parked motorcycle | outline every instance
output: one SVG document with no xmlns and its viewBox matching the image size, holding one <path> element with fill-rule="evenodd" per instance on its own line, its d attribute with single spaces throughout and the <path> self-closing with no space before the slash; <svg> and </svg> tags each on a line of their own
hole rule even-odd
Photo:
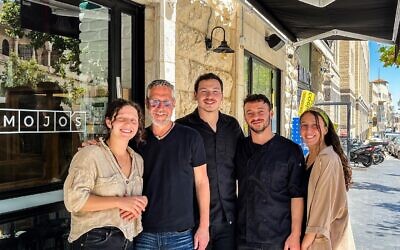
<svg viewBox="0 0 400 250">
<path fill-rule="evenodd" d="M 372 161 L 374 165 L 376 165 L 383 162 L 385 158 L 385 154 L 383 150 L 382 146 L 374 146 L 372 150 Z"/>
<path fill-rule="evenodd" d="M 371 166 L 373 162 L 372 153 L 372 147 L 370 146 L 362 146 L 358 147 L 353 147 L 350 151 L 350 161 L 354 163 L 360 163 L 364 166 L 366 167 L 370 167 Z"/>
</svg>

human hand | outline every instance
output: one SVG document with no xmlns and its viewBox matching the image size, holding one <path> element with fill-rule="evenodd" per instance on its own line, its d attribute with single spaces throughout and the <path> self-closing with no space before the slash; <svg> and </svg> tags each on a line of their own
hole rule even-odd
<svg viewBox="0 0 400 250">
<path fill-rule="evenodd" d="M 78 151 L 83 148 L 87 146 L 94 145 L 96 145 L 98 141 L 99 140 L 93 139 L 91 140 L 90 140 L 82 142 L 81 146 L 79 148 L 78 146 Z"/>
<path fill-rule="evenodd" d="M 145 212 L 145 208 L 147 205 L 148 201 L 146 196 L 129 196 L 125 197 L 121 197 L 118 207 L 120 208 L 120 217 L 125 220 L 133 220 L 139 217 L 144 210 Z"/>
<path fill-rule="evenodd" d="M 284 246 L 284 250 L 300 250 L 300 235 L 296 235 L 292 233 L 291 233 L 286 240 Z"/>
<path fill-rule="evenodd" d="M 203 250 L 205 250 L 208 244 L 209 240 L 209 234 L 208 227 L 202 227 L 200 226 L 197 230 L 194 236 L 194 249 Z"/>
</svg>

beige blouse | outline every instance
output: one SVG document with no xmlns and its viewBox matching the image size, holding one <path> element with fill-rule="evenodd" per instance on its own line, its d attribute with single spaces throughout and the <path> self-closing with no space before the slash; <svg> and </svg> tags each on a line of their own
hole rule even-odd
<svg viewBox="0 0 400 250">
<path fill-rule="evenodd" d="M 309 249 L 327 250 L 334 249 L 346 250 L 355 249 L 350 224 L 346 189 L 343 170 L 339 156 L 334 151 L 331 145 L 322 150 L 317 157 L 312 168 L 308 187 L 307 210 L 307 222 L 306 233 L 316 233 L 316 237 Z"/>
<path fill-rule="evenodd" d="M 133 222 L 121 219 L 118 208 L 100 211 L 81 212 L 80 210 L 86 202 L 90 194 L 94 194 L 100 196 L 124 196 L 141 195 L 143 187 L 143 158 L 128 146 L 128 150 L 132 159 L 132 169 L 128 179 L 122 172 L 112 153 L 102 140 L 96 145 L 88 146 L 82 149 L 74 156 L 70 165 L 68 176 L 64 184 L 64 202 L 67 210 L 71 212 L 71 230 L 68 240 L 71 242 L 77 239 L 82 235 L 92 229 L 107 226 L 113 226 L 119 228 L 127 239 L 131 240 L 142 231 L 142 227 L 141 218 L 137 218 Z"/>
</svg>

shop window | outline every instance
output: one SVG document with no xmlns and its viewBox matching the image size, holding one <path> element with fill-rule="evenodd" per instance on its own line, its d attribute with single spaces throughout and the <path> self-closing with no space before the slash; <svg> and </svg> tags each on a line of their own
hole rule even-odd
<svg viewBox="0 0 400 250">
<path fill-rule="evenodd" d="M 244 78 L 246 83 L 248 87 L 247 89 L 248 93 L 255 94 L 262 94 L 266 95 L 271 102 L 273 106 L 274 115 L 271 123 L 273 132 L 279 132 L 279 112 L 280 106 L 278 101 L 280 94 L 279 90 L 280 74 L 280 70 L 271 65 L 259 58 L 253 55 L 248 52 L 245 53 L 244 74 Z"/>
<path fill-rule="evenodd" d="M 2 54 L 8 56 L 9 56 L 10 51 L 9 50 L 9 43 L 5 38 L 2 42 Z"/>
<path fill-rule="evenodd" d="M 2 10 L 8 9 L 15 18 L 20 18 L 21 27 L 2 25 L 1 36 L 7 38 L 2 41 L 2 53 L 9 56 L 0 57 L 0 228 L 0 249 L 69 249 L 66 240 L 69 229 L 69 220 L 62 201 L 62 187 L 72 158 L 82 141 L 96 138 L 104 134 L 103 120 L 108 101 L 117 97 L 117 82 L 121 83 L 121 95 L 144 105 L 144 6 L 125 1 L 73 1 L 67 0 L 37 1 L 26 0 L 22 1 L 3 1 Z M 4 32 L 8 28 L 15 28 L 14 32 L 24 31 L 17 42 L 18 53 L 10 50 L 8 41 L 15 41 Z"/>
<path fill-rule="evenodd" d="M 22 190 L 31 190 L 41 188 L 46 191 L 62 187 L 71 160 L 82 140 L 96 137 L 104 133 L 103 118 L 108 101 L 109 29 L 109 8 L 99 5 L 94 9 L 85 9 L 64 3 L 60 4 L 56 1 L 45 2 L 35 1 L 22 1 L 22 7 L 18 1 L 6 3 L 12 4 L 21 9 L 21 21 L 25 35 L 21 40 L 25 43 L 18 45 L 18 55 L 11 52 L 0 71 L 0 195 L 12 192 L 18 193 Z M 37 60 L 32 59 L 33 49 L 44 52 L 36 55 Z M 7 51 L 4 40 L 3 45 L 3 54 Z M 49 26 L 55 19 L 60 21 Z M 59 23 L 68 23 L 69 26 L 63 26 Z M 24 15 L 28 12 L 33 15 Z M 50 15 L 40 15 L 46 13 Z"/>
</svg>

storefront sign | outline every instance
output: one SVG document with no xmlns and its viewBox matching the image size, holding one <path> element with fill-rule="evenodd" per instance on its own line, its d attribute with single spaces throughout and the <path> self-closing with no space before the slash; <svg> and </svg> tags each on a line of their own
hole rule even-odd
<svg viewBox="0 0 400 250">
<path fill-rule="evenodd" d="M 313 106 L 315 98 L 315 94 L 313 92 L 305 90 L 303 90 L 301 96 L 301 98 L 299 107 L 299 111 L 298 112 L 300 116 L 304 111 L 305 111 Z"/>
<path fill-rule="evenodd" d="M 82 111 L 78 111 L 74 112 L 70 111 L 42 110 L 14 109 L 0 109 L 0 134 L 21 133 L 50 133 L 73 132 L 86 132 L 86 112 Z"/>
</svg>

